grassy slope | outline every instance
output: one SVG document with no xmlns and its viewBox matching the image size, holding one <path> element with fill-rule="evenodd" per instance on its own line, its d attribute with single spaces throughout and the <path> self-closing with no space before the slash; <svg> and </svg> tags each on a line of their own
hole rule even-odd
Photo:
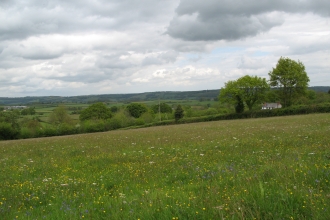
<svg viewBox="0 0 330 220">
<path fill-rule="evenodd" d="M 330 113 L 299 116 L 214 122 L 118 131 L 60 137 L 0 142 L 0 215 L 5 219 L 37 219 L 77 219 L 81 218 L 94 219 L 217 219 L 225 218 L 242 219 L 326 219 L 330 214 L 330 186 L 329 182 L 330 166 Z"/>
</svg>

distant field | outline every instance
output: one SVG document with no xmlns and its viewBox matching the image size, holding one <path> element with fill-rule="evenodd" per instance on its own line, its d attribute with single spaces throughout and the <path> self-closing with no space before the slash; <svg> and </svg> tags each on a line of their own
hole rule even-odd
<svg viewBox="0 0 330 220">
<path fill-rule="evenodd" d="M 68 110 L 68 112 L 75 123 L 79 123 L 79 114 L 70 114 L 75 110 L 87 108 L 90 104 L 70 103 L 62 103 L 60 104 L 44 104 L 32 105 L 32 107 L 35 107 L 36 113 L 35 115 L 31 116 L 30 115 L 24 116 L 22 114 L 21 118 L 28 118 L 30 119 L 36 116 L 41 120 L 43 125 L 47 125 L 49 120 L 49 116 L 53 111 L 56 108 L 60 105 L 64 105 Z M 187 105 L 192 106 L 193 109 L 197 110 L 201 110 L 206 109 L 209 107 L 215 107 L 219 105 L 219 102 L 215 101 L 208 101 L 188 100 L 166 100 L 165 102 L 171 106 L 175 106 L 180 104 L 183 105 Z M 129 103 L 121 102 L 108 102 L 107 105 L 109 107 L 115 106 L 120 107 L 127 105 Z M 150 107 L 153 105 L 157 105 L 160 101 L 156 100 L 154 101 L 144 101 L 138 102 L 144 104 Z M 161 99 L 160 102 L 163 102 Z"/>
<path fill-rule="evenodd" d="M 102 133 L 0 142 L 0 215 L 2 219 L 169 219 L 330 219 L 330 114 L 312 114 L 310 115 L 212 122 L 148 128 L 132 130 L 120 130 Z"/>
</svg>

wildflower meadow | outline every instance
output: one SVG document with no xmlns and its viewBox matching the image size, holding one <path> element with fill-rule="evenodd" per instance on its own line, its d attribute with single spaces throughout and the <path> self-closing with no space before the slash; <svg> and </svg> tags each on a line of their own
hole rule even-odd
<svg viewBox="0 0 330 220">
<path fill-rule="evenodd" d="M 184 124 L 76 135 L 0 142 L 0 219 L 164 219 L 330 219 L 330 114 L 311 114 L 307 115 Z"/>
</svg>

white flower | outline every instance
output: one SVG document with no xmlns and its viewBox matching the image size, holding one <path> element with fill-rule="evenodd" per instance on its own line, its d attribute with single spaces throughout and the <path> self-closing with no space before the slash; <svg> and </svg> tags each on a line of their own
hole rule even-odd
<svg viewBox="0 0 330 220">
<path fill-rule="evenodd" d="M 125 198 L 125 194 L 121 193 L 119 193 L 119 197 L 121 198 Z"/>
</svg>

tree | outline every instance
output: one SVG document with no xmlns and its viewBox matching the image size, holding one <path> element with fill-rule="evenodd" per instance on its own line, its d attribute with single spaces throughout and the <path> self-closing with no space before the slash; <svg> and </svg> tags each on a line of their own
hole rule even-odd
<svg viewBox="0 0 330 220">
<path fill-rule="evenodd" d="M 110 109 L 112 113 L 115 113 L 119 110 L 117 106 L 112 106 Z"/>
<path fill-rule="evenodd" d="M 19 112 L 15 111 L 12 111 L 8 112 L 0 112 L 0 140 L 4 140 L 13 139 L 17 138 L 20 131 L 20 127 L 18 123 L 19 116 Z"/>
<path fill-rule="evenodd" d="M 92 120 L 104 120 L 109 119 L 112 117 L 112 113 L 110 108 L 107 107 L 104 103 L 100 102 L 91 105 L 85 109 L 81 111 L 79 118 L 81 121 Z"/>
<path fill-rule="evenodd" d="M 178 105 L 176 109 L 175 110 L 174 114 L 175 118 L 176 123 L 177 122 L 182 118 L 183 118 L 184 114 L 184 111 L 181 105 Z"/>
<path fill-rule="evenodd" d="M 0 140 L 4 140 L 15 139 L 18 137 L 19 131 L 20 130 L 15 129 L 10 123 L 2 122 L 0 122 Z"/>
<path fill-rule="evenodd" d="M 67 111 L 65 106 L 63 105 L 61 105 L 59 106 L 53 110 L 49 117 L 49 121 L 52 125 L 53 124 L 57 125 L 65 123 L 70 124 L 72 123 L 72 120 Z"/>
<path fill-rule="evenodd" d="M 35 112 L 35 107 L 31 107 L 24 109 L 21 111 L 21 115 L 35 115 L 36 111 Z"/>
<path fill-rule="evenodd" d="M 244 102 L 248 106 L 249 110 L 252 110 L 253 106 L 258 103 L 264 100 L 266 92 L 269 90 L 269 86 L 267 83 L 265 78 L 257 77 L 258 76 L 251 77 L 253 76 L 246 75 L 236 80 L 225 83 L 225 87 L 220 90 L 219 100 L 222 102 L 226 102 L 233 103 L 235 106 L 236 113 L 244 112 Z"/>
<path fill-rule="evenodd" d="M 142 114 L 148 111 L 147 107 L 145 105 L 138 103 L 132 103 L 130 104 L 126 107 L 132 117 L 133 116 L 135 118 L 139 118 Z"/>
<path fill-rule="evenodd" d="M 172 113 L 172 109 L 168 104 L 164 103 L 160 103 L 160 106 L 159 104 L 155 105 L 154 105 L 150 108 L 152 109 L 154 113 L 158 113 L 160 111 L 162 113 Z"/>
<path fill-rule="evenodd" d="M 300 96 L 304 95 L 308 86 L 309 78 L 305 70 L 305 67 L 302 62 L 299 61 L 297 62 L 288 58 L 282 57 L 278 60 L 277 66 L 271 70 L 268 74 L 270 77 L 269 83 L 271 87 L 277 88 L 278 95 L 283 106 L 286 107 L 292 105 L 293 101 Z"/>
<path fill-rule="evenodd" d="M 243 101 L 240 95 L 237 95 L 236 98 L 237 101 L 235 105 L 235 109 L 236 113 L 240 113 L 244 112 L 244 108 L 245 108 Z"/>
</svg>

